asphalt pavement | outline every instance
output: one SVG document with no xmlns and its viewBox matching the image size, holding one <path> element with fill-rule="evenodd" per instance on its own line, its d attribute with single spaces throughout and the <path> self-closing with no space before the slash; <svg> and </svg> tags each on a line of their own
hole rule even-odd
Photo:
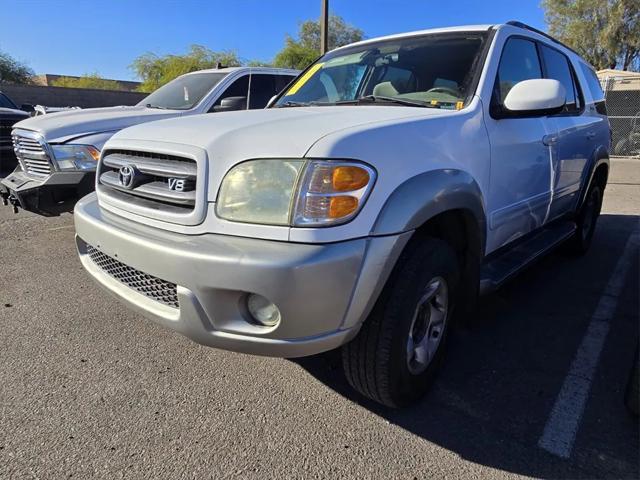
<svg viewBox="0 0 640 480">
<path fill-rule="evenodd" d="M 483 299 L 469 325 L 456 328 L 451 337 L 445 365 L 432 390 L 419 405 L 400 411 L 384 409 L 351 392 L 332 354 L 292 361 L 235 354 L 199 346 L 136 315 L 99 290 L 84 272 L 75 254 L 71 214 L 46 219 L 0 206 L 0 478 L 314 478 L 341 477 L 380 478 L 478 478 L 482 477 L 605 478 L 639 478 L 639 422 L 624 409 L 623 396 L 639 334 L 639 265 L 637 237 L 640 230 L 640 159 L 615 159 L 602 213 L 590 252 L 580 259 L 554 252 L 494 294 Z M 558 417 L 574 426 L 566 456 L 551 452 L 542 439 L 549 429 L 552 443 L 563 439 Z M 590 331 L 601 320 L 607 325 L 600 333 L 600 349 L 595 349 Z M 578 385 L 585 401 L 562 395 Z M 576 374 L 585 358 L 594 365 L 589 372 Z M 617 285 L 615 298 L 608 294 Z"/>
</svg>

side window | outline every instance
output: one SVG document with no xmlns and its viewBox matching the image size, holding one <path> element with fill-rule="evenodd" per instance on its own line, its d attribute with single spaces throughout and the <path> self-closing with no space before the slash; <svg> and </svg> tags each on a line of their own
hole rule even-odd
<svg viewBox="0 0 640 480">
<path fill-rule="evenodd" d="M 563 112 L 578 112 L 581 108 L 580 97 L 574 79 L 573 73 L 567 57 L 559 51 L 541 44 L 540 46 L 545 67 L 546 78 L 558 80 L 564 86 L 566 93 L 566 104 Z"/>
<path fill-rule="evenodd" d="M 542 78 L 542 73 L 535 42 L 518 38 L 510 38 L 504 46 L 499 66 L 496 87 L 497 100 L 501 105 L 508 93 L 515 84 L 525 80 Z"/>
<path fill-rule="evenodd" d="M 210 108 L 209 112 L 213 112 L 215 107 L 219 105 L 224 98 L 233 97 L 248 97 L 249 75 L 244 75 L 233 82 L 220 96 L 216 101 L 214 105 Z"/>
<path fill-rule="evenodd" d="M 260 109 L 265 107 L 270 99 L 276 93 L 275 80 L 275 76 L 268 74 L 252 74 L 250 84 L 249 109 Z"/>
<path fill-rule="evenodd" d="M 580 63 L 581 68 L 583 73 L 586 78 L 587 82 L 587 86 L 595 103 L 600 102 L 604 100 L 605 96 L 603 91 L 599 80 L 595 72 L 588 66 L 586 64 Z"/>
<path fill-rule="evenodd" d="M 278 93 L 282 91 L 294 78 L 297 78 L 295 76 L 287 75 L 276 75 L 275 77 L 276 89 L 276 93 Z"/>
</svg>

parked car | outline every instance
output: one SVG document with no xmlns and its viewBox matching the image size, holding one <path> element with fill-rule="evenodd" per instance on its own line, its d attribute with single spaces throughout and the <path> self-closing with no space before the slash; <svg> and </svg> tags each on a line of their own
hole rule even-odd
<svg viewBox="0 0 640 480">
<path fill-rule="evenodd" d="M 5 94 L 0 91 L 0 179 L 13 171 L 17 164 L 17 160 L 14 154 L 11 139 L 11 131 L 14 124 L 28 117 L 29 113 L 19 109 L 13 101 Z"/>
<path fill-rule="evenodd" d="M 122 130 L 108 141 L 101 153 L 96 192 L 82 199 L 74 209 L 78 251 L 83 266 L 97 282 L 135 310 L 201 344 L 246 353 L 284 357 L 305 356 L 341 347 L 345 378 L 363 395 L 394 408 L 421 398 L 439 367 L 454 314 L 472 314 L 477 294 L 493 290 L 562 241 L 575 253 L 584 253 L 590 245 L 608 176 L 609 120 L 597 108 L 603 97 L 594 72 L 577 54 L 549 36 L 517 22 L 500 25 L 444 28 L 367 40 L 331 51 L 314 63 L 265 110 L 166 120 Z"/>
<path fill-rule="evenodd" d="M 256 68 L 237 67 L 205 70 L 181 76 L 151 94 L 135 106 L 128 106 L 64 111 L 53 114 L 40 115 L 15 125 L 13 136 L 14 148 L 22 167 L 1 182 L 7 190 L 4 195 L 16 212 L 18 207 L 45 215 L 55 215 L 68 208 L 67 200 L 80 198 L 94 189 L 96 165 L 103 145 L 113 134 L 125 127 L 166 118 L 187 116 L 204 113 L 264 108 L 270 98 L 281 90 L 297 75 L 298 71 L 260 67 Z"/>
</svg>

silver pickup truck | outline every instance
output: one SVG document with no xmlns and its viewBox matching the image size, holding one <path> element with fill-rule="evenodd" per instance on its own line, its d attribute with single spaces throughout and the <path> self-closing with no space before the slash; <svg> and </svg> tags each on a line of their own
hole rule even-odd
<svg viewBox="0 0 640 480">
<path fill-rule="evenodd" d="M 610 133 L 602 92 L 593 69 L 573 51 L 546 35 L 516 21 L 501 25 L 471 26 L 424 31 L 368 40 L 331 51 L 314 63 L 265 110 L 165 120 L 122 130 L 106 143 L 99 161 L 96 192 L 79 201 L 75 213 L 77 247 L 83 266 L 98 283 L 134 309 L 165 326 L 208 346 L 255 354 L 295 358 L 341 347 L 345 375 L 352 386 L 364 395 L 388 406 L 402 406 L 422 396 L 440 365 L 450 325 L 456 315 L 472 311 L 478 294 L 497 288 L 543 254 L 562 243 L 574 254 L 584 253 L 591 243 L 608 177 Z"/>
<path fill-rule="evenodd" d="M 297 71 L 262 67 L 231 67 L 199 71 L 180 76 L 148 96 L 137 105 L 64 111 L 30 118 L 15 125 L 12 133 L 14 149 L 20 163 L 19 169 L 1 181 L 0 195 L 17 211 L 18 207 L 45 215 L 55 215 L 68 208 L 66 200 L 79 198 L 94 190 L 95 171 L 100 152 L 105 142 L 118 131 L 130 126 L 161 119 L 224 111 L 264 108 L 269 100 L 295 78 Z"/>
</svg>

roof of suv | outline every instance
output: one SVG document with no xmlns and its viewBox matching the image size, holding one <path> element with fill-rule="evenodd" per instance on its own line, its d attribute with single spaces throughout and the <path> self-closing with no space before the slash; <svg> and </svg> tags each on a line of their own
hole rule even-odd
<svg viewBox="0 0 640 480">
<path fill-rule="evenodd" d="M 250 71 L 253 73 L 275 73 L 277 72 L 285 74 L 298 75 L 300 72 L 294 69 L 288 69 L 272 67 L 255 67 L 241 66 L 239 67 L 228 67 L 205 69 L 187 73 L 185 75 L 205 73 L 232 73 L 238 71 Z"/>
</svg>

